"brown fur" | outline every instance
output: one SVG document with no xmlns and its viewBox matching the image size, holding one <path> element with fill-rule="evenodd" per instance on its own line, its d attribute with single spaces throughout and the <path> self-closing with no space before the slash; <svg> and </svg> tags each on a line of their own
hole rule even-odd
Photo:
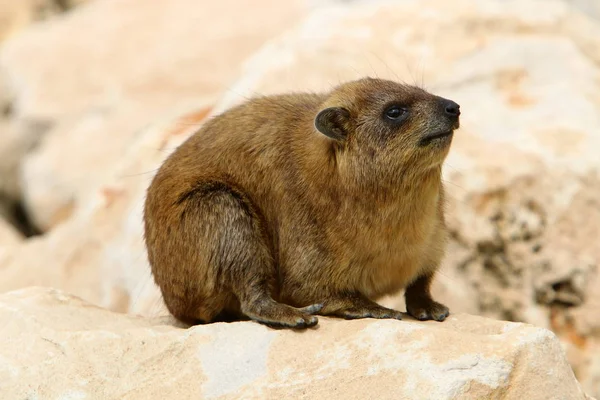
<svg viewBox="0 0 600 400">
<path fill-rule="evenodd" d="M 254 98 L 209 120 L 165 161 L 148 189 L 145 210 L 145 236 L 152 272 L 172 315 L 190 323 L 250 318 L 272 326 L 303 327 L 317 324 L 315 314 L 357 318 L 401 318 L 401 313 L 375 304 L 376 299 L 406 288 L 407 312 L 419 319 L 444 320 L 449 310 L 432 299 L 428 288 L 444 253 L 445 235 L 441 166 L 449 150 L 452 135 L 428 141 L 424 137 L 458 128 L 458 113 L 452 117 L 447 110 L 448 104 L 458 105 L 418 88 L 378 79 L 365 78 L 340 85 L 327 94 L 300 93 Z M 408 110 L 402 122 L 392 122 L 384 114 L 394 103 Z"/>
</svg>

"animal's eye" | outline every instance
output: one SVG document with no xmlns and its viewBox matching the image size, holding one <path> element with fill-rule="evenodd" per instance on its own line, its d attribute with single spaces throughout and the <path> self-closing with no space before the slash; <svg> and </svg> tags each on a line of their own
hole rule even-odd
<svg viewBox="0 0 600 400">
<path fill-rule="evenodd" d="M 386 118 L 390 119 L 391 120 L 397 120 L 404 116 L 405 115 L 407 111 L 405 108 L 398 106 L 392 106 L 386 110 L 385 113 Z"/>
</svg>

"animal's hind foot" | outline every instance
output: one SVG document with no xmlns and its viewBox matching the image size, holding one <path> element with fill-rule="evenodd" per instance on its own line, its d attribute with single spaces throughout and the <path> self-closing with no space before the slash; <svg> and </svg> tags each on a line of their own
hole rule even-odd
<svg viewBox="0 0 600 400">
<path fill-rule="evenodd" d="M 315 304 L 302 308 L 295 308 L 285 304 L 279 303 L 274 300 L 270 299 L 265 299 L 249 304 L 242 304 L 242 312 L 250 318 L 265 325 L 275 328 L 283 328 L 302 329 L 315 326 L 318 322 L 318 318 L 310 314 L 318 313 L 322 308 L 323 304 Z"/>
</svg>

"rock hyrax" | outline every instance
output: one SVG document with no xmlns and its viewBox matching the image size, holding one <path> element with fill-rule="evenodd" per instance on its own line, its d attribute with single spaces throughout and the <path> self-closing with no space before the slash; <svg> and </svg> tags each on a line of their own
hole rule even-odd
<svg viewBox="0 0 600 400">
<path fill-rule="evenodd" d="M 445 320 L 449 308 L 431 299 L 430 286 L 445 250 L 444 193 L 441 177 L 442 164 L 448 154 L 454 131 L 459 127 L 459 104 L 415 87 L 381 79 L 364 78 L 339 85 L 327 93 L 297 93 L 256 97 L 213 118 L 168 157 L 149 186 L 145 206 L 145 239 L 153 275 L 173 316 L 189 324 L 249 318 L 274 327 L 301 328 L 317 324 L 316 314 L 349 318 L 401 318 L 401 312 L 378 305 L 375 300 L 404 288 L 408 314 L 422 320 Z"/>
</svg>

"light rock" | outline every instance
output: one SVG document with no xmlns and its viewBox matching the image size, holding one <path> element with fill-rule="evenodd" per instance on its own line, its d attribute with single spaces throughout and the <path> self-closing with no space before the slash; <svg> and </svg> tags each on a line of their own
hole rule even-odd
<svg viewBox="0 0 600 400">
<path fill-rule="evenodd" d="M 0 271 L 2 271 L 2 260 L 6 258 L 8 254 L 12 252 L 16 246 L 22 242 L 23 237 L 5 218 L 2 214 L 2 208 L 0 203 Z M 1 204 L 1 198 L 0 201 Z"/>
<path fill-rule="evenodd" d="M 557 337 L 547 330 L 523 324 L 500 322 L 464 314 L 453 316 L 443 323 L 432 322 L 360 320 L 350 321 L 321 318 L 319 328 L 301 334 L 287 330 L 273 330 L 253 322 L 205 325 L 184 329 L 169 325 L 167 318 L 153 320 L 113 313 L 53 289 L 29 288 L 0 295 L 0 360 L 0 379 L 4 396 L 10 398 L 123 398 L 134 399 L 161 398 L 278 399 L 282 398 L 347 399 L 371 398 L 384 399 L 478 399 L 485 398 L 522 399 L 588 399 L 573 375 Z"/>
<path fill-rule="evenodd" d="M 64 10 L 69 10 L 73 8 L 84 4 L 92 0 L 61 0 L 57 1 L 60 2 Z"/>
<path fill-rule="evenodd" d="M 581 12 L 589 16 L 600 20 L 600 3 L 596 0 L 565 0 L 567 1 L 581 10 Z"/>
<path fill-rule="evenodd" d="M 265 41 L 302 17 L 308 9 L 304 1 L 294 0 L 283 3 L 275 3 L 264 0 L 242 3 L 235 1 L 158 0 L 140 7 L 136 0 L 115 0 L 111 1 L 94 1 L 67 14 L 59 21 L 54 20 L 32 27 L 7 44 L 1 51 L 0 60 L 17 91 L 17 111 L 20 117 L 54 121 L 92 111 L 112 111 L 123 100 L 142 102 L 149 106 L 168 106 L 174 101 L 182 102 L 209 97 L 223 90 L 228 81 L 238 72 L 240 62 Z M 31 53 L 36 55 L 37 63 L 30 62 Z"/>
<path fill-rule="evenodd" d="M 39 138 L 39 134 L 45 130 L 45 124 L 40 121 L 11 121 L 14 111 L 14 94 L 4 69 L 0 68 L 0 214 L 10 214 L 14 204 L 21 196 L 19 169 L 22 158 L 33 146 Z M 88 0 L 63 0 L 59 1 L 51 0 L 0 0 L 0 43 L 14 36 L 33 23 L 65 11 L 83 3 Z"/>
<path fill-rule="evenodd" d="M 21 188 L 20 169 L 23 158 L 36 144 L 40 138 L 40 134 L 44 129 L 39 124 L 29 123 L 22 121 L 12 121 L 8 119 L 4 121 L 0 121 L 0 195 L 5 197 L 13 201 L 20 199 L 21 195 Z"/>
<path fill-rule="evenodd" d="M 141 7 L 137 0 L 95 1 L 66 15 L 59 21 L 54 20 L 34 26 L 8 43 L 0 52 L 0 66 L 4 68 L 15 93 L 15 119 L 43 123 L 52 127 L 38 149 L 25 161 L 22 178 L 26 205 L 35 224 L 45 231 L 65 219 L 81 197 L 110 176 L 111 166 L 119 162 L 138 133 L 158 115 L 187 104 L 202 104 L 215 98 L 238 73 L 240 63 L 264 42 L 301 18 L 311 7 L 303 0 L 275 2 L 265 0 L 241 3 L 237 1 L 155 0 Z M 32 53 L 36 58 L 36 63 L 31 62 Z M 105 167 L 98 168 L 98 161 Z"/>
<path fill-rule="evenodd" d="M 0 252 L 5 251 L 10 247 L 18 243 L 23 239 L 21 235 L 15 230 L 11 224 L 9 224 L 0 214 Z"/>
<path fill-rule="evenodd" d="M 17 1 L 11 0 L 0 0 L 0 42 L 11 36 L 25 27 L 37 19 L 38 15 L 50 2 L 45 0 L 21 0 Z"/>
<path fill-rule="evenodd" d="M 56 14 L 66 11 L 90 0 L 0 0 L 0 42 L 14 35 L 32 23 Z"/>
</svg>

